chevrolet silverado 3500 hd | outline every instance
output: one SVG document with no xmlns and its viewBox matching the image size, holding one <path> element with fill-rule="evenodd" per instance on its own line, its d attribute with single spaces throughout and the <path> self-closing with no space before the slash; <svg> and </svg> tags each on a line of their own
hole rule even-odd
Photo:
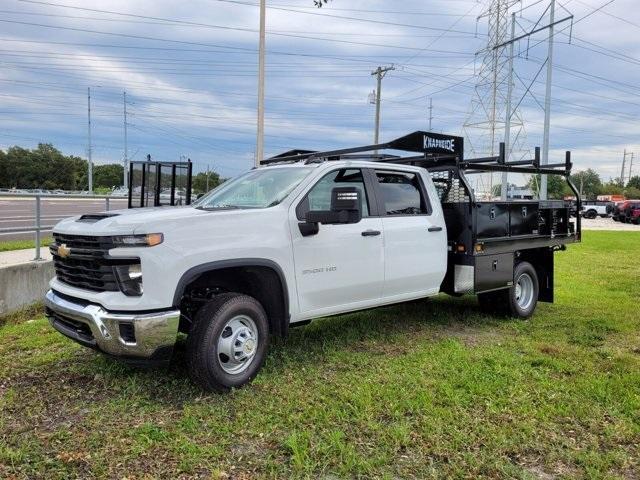
<svg viewBox="0 0 640 480">
<path fill-rule="evenodd" d="M 52 249 L 56 273 L 44 302 L 52 327 L 83 345 L 129 361 L 163 361 L 170 360 L 178 332 L 186 332 L 189 375 L 206 390 L 223 391 L 246 384 L 256 375 L 265 361 L 270 335 L 286 335 L 290 326 L 301 325 L 316 318 L 433 296 L 443 292 L 455 295 L 476 293 L 483 308 L 523 318 L 531 317 L 538 301 L 553 302 L 553 253 L 580 239 L 580 217 L 571 222 L 568 204 L 562 201 L 478 201 L 464 173 L 491 172 L 535 173 L 564 176 L 573 190 L 569 177 L 571 166 L 569 153 L 563 163 L 540 166 L 538 149 L 533 160 L 506 162 L 504 156 L 464 160 L 462 138 L 417 131 L 389 143 L 342 150 L 285 154 L 262 162 L 262 166 L 222 185 L 192 206 L 115 211 L 63 219 L 55 228 Z M 378 153 L 382 149 L 415 153 L 405 157 Z"/>
</svg>

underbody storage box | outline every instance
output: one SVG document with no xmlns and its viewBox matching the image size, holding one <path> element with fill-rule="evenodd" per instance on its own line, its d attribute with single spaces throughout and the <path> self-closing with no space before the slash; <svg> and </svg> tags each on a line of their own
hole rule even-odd
<svg viewBox="0 0 640 480">
<path fill-rule="evenodd" d="M 505 253 L 502 254 L 479 256 L 475 258 L 475 292 L 483 292 L 513 286 L 514 258 L 514 253 Z"/>
</svg>

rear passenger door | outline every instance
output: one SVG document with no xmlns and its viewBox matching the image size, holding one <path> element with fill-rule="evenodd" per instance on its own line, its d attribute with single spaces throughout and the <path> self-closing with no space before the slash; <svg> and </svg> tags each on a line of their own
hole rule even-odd
<svg viewBox="0 0 640 480">
<path fill-rule="evenodd" d="M 435 211 L 431 202 L 438 202 L 433 185 L 429 183 L 432 198 L 429 198 L 426 180 L 417 173 L 390 169 L 373 171 L 378 207 L 383 223 L 384 253 L 385 261 L 383 295 L 385 299 L 415 298 L 437 293 L 446 272 L 447 252 L 446 230 L 441 209 L 437 204 Z"/>
</svg>

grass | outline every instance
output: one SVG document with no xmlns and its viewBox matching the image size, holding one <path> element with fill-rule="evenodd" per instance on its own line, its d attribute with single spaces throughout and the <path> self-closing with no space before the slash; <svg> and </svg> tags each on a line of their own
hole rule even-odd
<svg viewBox="0 0 640 480">
<path fill-rule="evenodd" d="M 13 240 L 7 241 L 0 242 L 0 252 L 10 251 L 24 249 L 35 248 L 35 240 Z M 52 237 L 46 237 L 41 240 L 41 246 L 46 247 L 52 242 Z"/>
<path fill-rule="evenodd" d="M 473 298 L 439 298 L 322 320 L 293 331 L 287 341 L 276 341 L 263 371 L 252 385 L 225 396 L 203 394 L 187 380 L 181 354 L 167 370 L 135 370 L 84 349 L 52 331 L 42 317 L 25 323 L 6 323 L 0 330 L 0 478 L 251 478 L 637 478 L 640 471 L 640 235 L 632 232 L 586 232 L 584 243 L 557 255 L 556 304 L 541 304 L 532 321 L 505 320 L 482 315 Z"/>
</svg>

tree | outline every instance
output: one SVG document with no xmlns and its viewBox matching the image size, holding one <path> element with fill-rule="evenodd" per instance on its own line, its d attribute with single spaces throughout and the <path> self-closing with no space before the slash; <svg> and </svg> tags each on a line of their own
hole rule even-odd
<svg viewBox="0 0 640 480">
<path fill-rule="evenodd" d="M 32 189 L 36 188 L 72 190 L 87 189 L 88 162 L 81 158 L 73 156 L 66 156 L 50 144 L 40 144 L 34 149 L 27 149 L 16 146 L 9 147 L 6 152 L 0 151 L 0 188 L 19 188 Z M 94 170 L 96 187 L 111 187 L 121 184 L 122 174 L 122 165 L 98 165 Z"/>
<path fill-rule="evenodd" d="M 559 175 L 547 175 L 547 198 L 552 199 L 562 199 L 566 196 L 574 195 L 564 178 Z M 541 174 L 533 175 L 528 183 L 528 187 L 537 195 L 539 196 L 539 188 L 541 181 Z"/>
<path fill-rule="evenodd" d="M 194 194 L 206 193 L 219 185 L 225 181 L 220 178 L 219 174 L 213 171 L 207 172 L 201 172 L 194 176 L 192 180 L 192 189 Z M 208 186 L 208 190 L 207 187 L 207 174 L 209 178 Z"/>
<path fill-rule="evenodd" d="M 627 185 L 627 188 L 632 187 L 630 188 L 640 189 L 640 176 L 635 176 L 631 177 Z"/>
<path fill-rule="evenodd" d="M 633 187 L 629 187 L 625 190 L 625 194 L 626 198 L 631 199 L 640 199 L 640 189 L 638 188 Z"/>
<path fill-rule="evenodd" d="M 600 176 L 592 169 L 588 169 L 583 171 L 578 172 L 570 177 L 572 182 L 578 190 L 582 192 L 582 196 L 590 200 L 594 200 L 601 192 L 602 186 L 602 182 Z"/>
<path fill-rule="evenodd" d="M 602 185 L 601 194 L 606 195 L 622 195 L 624 192 L 624 190 L 617 180 L 611 180 Z"/>
<path fill-rule="evenodd" d="M 123 180 L 123 165 L 119 164 L 107 164 L 103 165 L 96 165 L 93 170 L 94 176 L 94 186 L 97 188 L 107 188 L 111 189 L 122 184 Z"/>
<path fill-rule="evenodd" d="M 37 148 L 30 150 L 15 146 L 8 149 L 5 155 L 0 158 L 2 164 L 0 169 L 3 173 L 0 186 L 11 188 L 38 188 L 53 189 L 57 188 L 68 189 L 76 188 L 77 177 L 81 170 L 86 167 L 86 162 L 76 157 L 69 157 L 65 156 L 50 144 L 39 144 Z"/>
</svg>

